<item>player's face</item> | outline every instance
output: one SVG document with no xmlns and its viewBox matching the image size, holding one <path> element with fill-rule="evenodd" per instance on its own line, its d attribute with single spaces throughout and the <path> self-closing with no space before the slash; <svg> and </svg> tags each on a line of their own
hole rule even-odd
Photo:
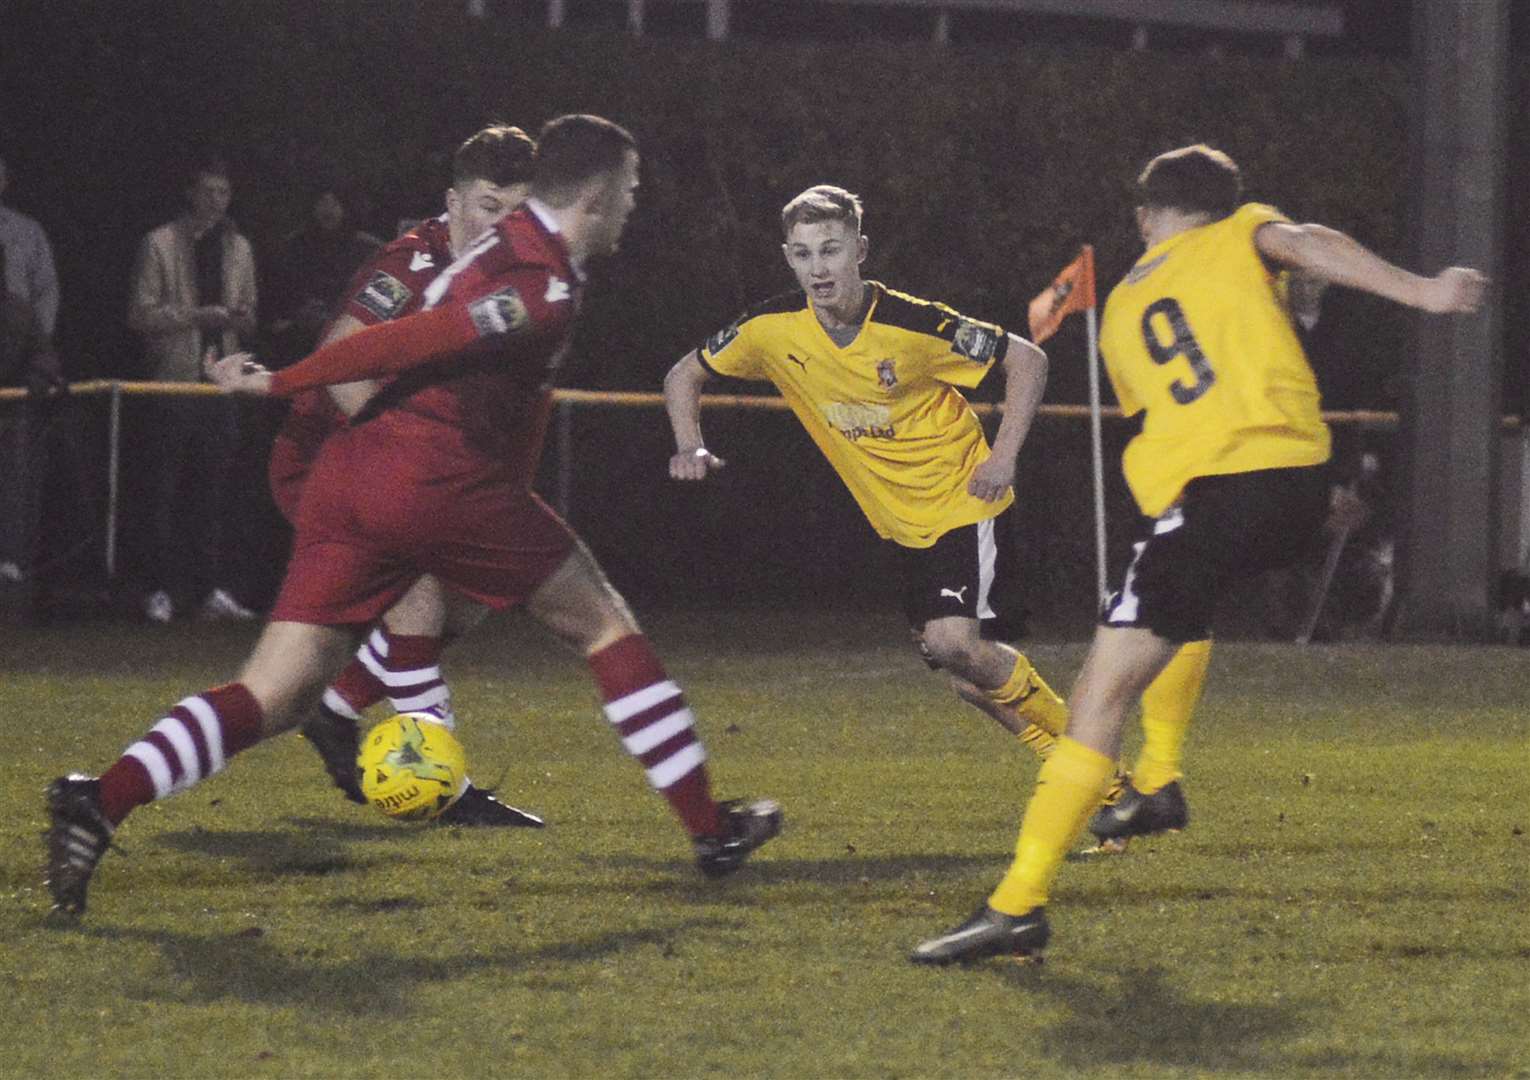
<svg viewBox="0 0 1530 1080">
<path fill-rule="evenodd" d="M 344 222 L 345 210 L 339 198 L 332 192 L 324 192 L 318 196 L 313 206 L 312 215 L 314 221 L 322 231 L 332 232 L 340 228 Z"/>
<path fill-rule="evenodd" d="M 612 254 L 617 250 L 627 222 L 636 205 L 636 194 L 640 181 L 639 175 L 640 159 L 636 152 L 628 151 L 620 168 L 612 173 L 595 204 L 595 213 L 598 223 L 590 248 L 591 255 Z"/>
<path fill-rule="evenodd" d="M 231 184 L 226 177 L 200 172 L 187 193 L 193 216 L 205 227 L 215 224 L 226 215 L 232 196 Z"/>
<path fill-rule="evenodd" d="M 815 222 L 800 222 L 792 226 L 783 247 L 786 259 L 799 284 L 817 307 L 833 310 L 848 310 L 860 304 L 863 295 L 860 265 L 865 258 L 867 247 L 865 238 L 858 235 L 852 223 L 840 219 Z"/>
<path fill-rule="evenodd" d="M 449 229 L 455 252 L 460 254 L 462 250 L 491 228 L 526 198 L 528 189 L 525 184 L 498 185 L 485 178 L 478 178 L 461 185 L 455 185 L 448 189 L 446 199 Z"/>
</svg>

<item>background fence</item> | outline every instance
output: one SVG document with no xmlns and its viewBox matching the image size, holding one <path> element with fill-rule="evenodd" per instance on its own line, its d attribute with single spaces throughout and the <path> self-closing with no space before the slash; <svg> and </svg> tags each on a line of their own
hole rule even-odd
<svg viewBox="0 0 1530 1080">
<path fill-rule="evenodd" d="M 617 585 L 639 607 L 784 607 L 886 610 L 895 605 L 892 561 L 839 480 L 777 396 L 704 396 L 707 443 L 730 464 L 706 484 L 678 484 L 666 477 L 672 441 L 659 394 L 558 390 L 558 412 L 537 486 L 589 542 Z M 211 386 L 97 380 L 73 385 L 69 398 L 43 407 L 68 434 L 69 453 L 55 453 L 45 475 L 43 540 L 34 563 L 45 591 L 88 593 L 74 602 L 135 611 L 136 584 L 149 555 L 139 478 L 146 453 L 144 404 L 157 395 L 217 395 Z M 1095 543 L 1087 410 L 1082 406 L 1044 405 L 1020 458 L 1013 526 L 1034 624 L 1071 633 L 1086 627 L 1094 611 Z M 1320 634 L 1372 630 L 1393 516 L 1395 416 L 1384 411 L 1329 412 L 1336 434 L 1335 483 L 1357 483 L 1372 515 L 1350 538 Z M 269 601 L 280 579 L 290 535 L 265 494 L 264 462 L 284 405 L 245 400 L 246 435 L 235 482 L 241 486 L 242 594 L 257 606 Z M 1232 598 L 1230 633 L 1295 637 L 1308 614 L 1323 558 L 1317 551 L 1303 572 L 1249 587 L 1246 604 Z M 1117 568 L 1127 555 L 1137 520 L 1117 462 L 1136 425 L 1107 408 L 1104 425 L 1108 562 Z M 1502 491 L 1508 507 L 1520 507 L 1523 453 L 1519 427 L 1510 421 Z M 0 419 L 25 406 L 22 392 L 0 390 Z M 1523 559 L 1517 534 L 1505 542 L 1505 568 Z M 998 418 L 993 404 L 977 403 L 991 434 Z M 1361 462 L 1368 454 L 1377 469 L 1362 478 Z"/>
</svg>

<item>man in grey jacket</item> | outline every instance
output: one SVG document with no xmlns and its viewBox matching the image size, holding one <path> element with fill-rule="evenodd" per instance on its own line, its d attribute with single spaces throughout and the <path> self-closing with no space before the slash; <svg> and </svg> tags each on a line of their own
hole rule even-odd
<svg viewBox="0 0 1530 1080">
<path fill-rule="evenodd" d="M 149 232 L 141 243 L 131 286 L 129 324 L 144 337 L 150 377 L 163 382 L 200 383 L 203 353 L 229 354 L 241 350 L 241 337 L 255 330 L 256 272 L 251 245 L 226 216 L 233 192 L 227 167 L 219 160 L 206 160 L 193 169 L 186 192 L 188 208 L 180 217 Z M 239 510 L 231 473 L 239 441 L 239 415 L 234 400 L 196 395 L 156 397 L 151 422 L 152 465 L 149 479 L 154 545 L 151 588 L 145 603 L 145 615 L 154 622 L 170 622 L 178 605 L 203 601 L 202 614 L 217 618 L 254 618 L 229 589 L 231 523 Z"/>
</svg>

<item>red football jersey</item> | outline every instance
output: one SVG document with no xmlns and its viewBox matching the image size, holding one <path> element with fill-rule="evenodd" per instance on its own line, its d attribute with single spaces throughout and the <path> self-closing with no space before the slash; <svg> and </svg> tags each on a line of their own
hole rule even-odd
<svg viewBox="0 0 1530 1080">
<path fill-rule="evenodd" d="M 425 221 L 384 246 L 348 283 L 338 315 L 350 315 L 368 327 L 419 310 L 427 287 L 453 260 L 446 217 L 442 215 Z M 315 436 L 321 439 L 343 419 L 326 389 L 319 389 L 299 395 L 292 403 L 288 424 L 305 443 Z"/>
<path fill-rule="evenodd" d="M 453 261 L 447 219 L 444 215 L 425 221 L 387 244 L 350 279 L 338 314 L 349 315 L 368 326 L 418 311 L 430 282 Z M 291 518 L 310 466 L 324 440 L 344 423 L 344 418 L 325 387 L 305 391 L 293 399 L 287 416 L 274 441 L 267 474 L 274 501 L 283 514 Z"/>
<path fill-rule="evenodd" d="M 561 239 L 529 203 L 504 218 L 431 283 L 422 313 L 373 326 L 329 345 L 271 378 L 270 394 L 289 397 L 308 388 L 394 374 L 400 376 L 370 402 L 350 430 L 376 423 L 369 418 L 407 417 L 424 426 L 421 452 L 497 470 L 510 465 L 529 480 L 536 467 L 551 401 L 550 376 L 567 351 L 582 283 Z"/>
<path fill-rule="evenodd" d="M 398 318 L 419 308 L 427 287 L 453 260 L 446 217 L 442 215 L 425 221 L 384 246 L 373 259 L 353 276 L 344 294 L 346 299 L 338 314 L 349 314 L 367 325 Z"/>
</svg>

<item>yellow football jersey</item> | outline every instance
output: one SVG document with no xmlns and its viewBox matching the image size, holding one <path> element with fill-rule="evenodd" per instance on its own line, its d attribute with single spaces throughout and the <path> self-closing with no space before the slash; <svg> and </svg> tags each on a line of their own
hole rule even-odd
<svg viewBox="0 0 1530 1080">
<path fill-rule="evenodd" d="M 1126 479 L 1142 512 L 1155 518 L 1177 500 L 1185 485 L 1195 477 L 1320 464 L 1330 456 L 1330 434 L 1321 416 L 1316 380 L 1291 323 L 1283 278 L 1267 269 L 1253 242 L 1260 225 L 1288 220 L 1272 207 L 1248 203 L 1226 218 L 1178 234 L 1149 249 L 1110 294 L 1104 310 L 1100 343 L 1109 376 L 1125 415 L 1145 411 L 1142 431 L 1128 444 L 1122 461 Z"/>
<path fill-rule="evenodd" d="M 921 300 L 868 281 L 874 299 L 860 329 L 852 343 L 841 348 L 828 336 L 801 290 L 760 304 L 714 335 L 697 352 L 712 373 L 773 383 L 852 493 L 877 534 L 907 547 L 926 548 L 951 529 L 992 518 L 1013 502 L 1013 491 L 989 503 L 967 493 L 968 478 L 990 452 L 979 421 L 957 387 L 975 387 L 1006 351 L 1007 335 L 996 325 L 966 318 L 947 306 Z"/>
</svg>

